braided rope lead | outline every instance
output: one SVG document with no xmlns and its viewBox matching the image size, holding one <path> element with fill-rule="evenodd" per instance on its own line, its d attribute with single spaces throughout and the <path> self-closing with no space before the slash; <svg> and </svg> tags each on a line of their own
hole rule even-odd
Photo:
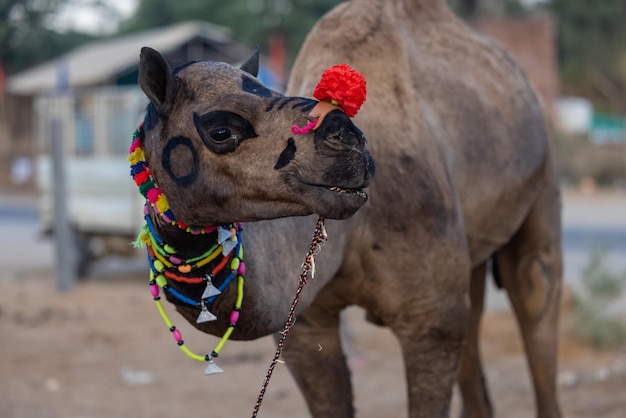
<svg viewBox="0 0 626 418">
<path fill-rule="evenodd" d="M 300 298 L 300 294 L 307 282 L 309 271 L 311 275 L 312 280 L 315 274 L 315 264 L 314 257 L 318 254 L 328 238 L 324 225 L 325 219 L 321 216 L 317 222 L 313 235 L 311 245 L 302 265 L 302 272 L 299 278 L 299 285 L 296 291 L 290 307 L 288 318 L 281 334 L 274 357 L 269 367 L 251 417 L 256 418 L 272 375 L 282 353 L 286 341 L 287 335 L 294 323 L 295 310 Z"/>
</svg>

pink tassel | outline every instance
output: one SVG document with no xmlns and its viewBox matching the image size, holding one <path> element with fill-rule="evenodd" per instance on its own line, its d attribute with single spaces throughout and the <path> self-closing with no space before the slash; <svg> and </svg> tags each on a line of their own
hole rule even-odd
<svg viewBox="0 0 626 418">
<path fill-rule="evenodd" d="M 161 191 L 160 189 L 155 187 L 155 188 L 150 189 L 147 193 L 147 197 L 150 203 L 156 204 L 157 201 L 161 193 Z"/>
<path fill-rule="evenodd" d="M 311 121 L 305 126 L 301 128 L 296 125 L 291 126 L 291 132 L 296 135 L 303 135 L 309 133 L 316 124 L 316 121 Z"/>
<path fill-rule="evenodd" d="M 129 150 L 129 153 L 132 153 L 136 148 L 141 146 L 141 140 L 140 138 L 136 138 L 132 143 Z"/>
</svg>

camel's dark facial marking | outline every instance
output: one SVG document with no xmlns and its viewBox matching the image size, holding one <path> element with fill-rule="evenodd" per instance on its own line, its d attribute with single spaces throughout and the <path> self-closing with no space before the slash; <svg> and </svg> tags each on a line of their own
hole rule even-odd
<svg viewBox="0 0 626 418">
<path fill-rule="evenodd" d="M 172 180 L 179 186 L 185 188 L 192 184 L 197 179 L 199 171 L 199 162 L 198 153 L 190 139 L 182 136 L 176 136 L 169 140 L 163 151 L 162 158 L 162 165 Z"/>
<path fill-rule="evenodd" d="M 265 109 L 266 112 L 272 111 L 277 102 L 278 102 L 283 98 L 281 97 L 277 97 L 273 99 L 272 99 Z"/>
<path fill-rule="evenodd" d="M 290 109 L 296 109 L 301 108 L 302 112 L 307 112 L 311 110 L 318 102 L 316 100 L 298 97 L 278 97 L 271 100 L 265 109 L 266 113 L 272 111 L 279 102 L 281 102 L 279 106 L 275 110 L 281 110 L 287 105 L 293 102 L 298 101 L 292 105 Z"/>
<path fill-rule="evenodd" d="M 274 167 L 275 170 L 278 170 L 286 166 L 295 158 L 296 150 L 294 139 L 290 137 L 287 144 L 286 148 L 282 151 Z"/>
<path fill-rule="evenodd" d="M 302 112 L 307 112 L 313 109 L 318 102 L 316 100 L 300 98 L 300 102 L 297 103 L 292 106 L 292 110 L 293 109 L 301 108 Z"/>
<path fill-rule="evenodd" d="M 244 74 L 242 77 L 242 88 L 245 92 L 253 94 L 260 97 L 272 97 L 273 94 L 271 90 L 266 87 L 262 84 L 256 79 Z"/>
<path fill-rule="evenodd" d="M 199 135 L 206 146 L 212 151 L 219 154 L 233 152 L 242 141 L 251 138 L 258 137 L 251 123 L 241 116 L 233 112 L 227 111 L 215 110 L 200 116 L 194 112 L 194 124 Z"/>
<path fill-rule="evenodd" d="M 318 102 L 315 100 L 305 98 L 297 97 L 289 97 L 284 99 L 284 100 L 279 106 L 276 110 L 281 110 L 289 104 L 295 102 L 291 107 L 291 109 L 296 109 L 301 108 L 302 111 L 310 111 Z"/>
<path fill-rule="evenodd" d="M 280 111 L 281 110 L 288 104 L 294 101 L 300 99 L 297 97 L 286 97 L 280 104 L 277 109 L 278 110 Z"/>
</svg>

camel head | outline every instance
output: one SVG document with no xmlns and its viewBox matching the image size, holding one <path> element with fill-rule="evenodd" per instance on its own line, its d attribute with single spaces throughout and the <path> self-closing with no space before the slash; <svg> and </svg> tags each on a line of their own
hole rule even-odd
<svg viewBox="0 0 626 418">
<path fill-rule="evenodd" d="M 139 85 L 150 100 L 144 124 L 145 138 L 145 157 L 154 177 L 178 219 L 192 225 L 215 225 L 301 215 L 317 214 L 328 218 L 343 219 L 352 215 L 368 200 L 364 189 L 373 177 L 374 163 L 362 133 L 343 112 L 336 110 L 327 115 L 318 128 L 304 135 L 295 135 L 289 130 L 292 125 L 302 126 L 308 122 L 305 116 L 318 102 L 314 100 L 298 97 L 286 97 L 265 87 L 256 77 L 258 70 L 258 50 L 239 70 L 225 63 L 201 61 L 188 63 L 172 71 L 164 58 L 155 49 L 143 48 L 140 56 Z"/>
</svg>

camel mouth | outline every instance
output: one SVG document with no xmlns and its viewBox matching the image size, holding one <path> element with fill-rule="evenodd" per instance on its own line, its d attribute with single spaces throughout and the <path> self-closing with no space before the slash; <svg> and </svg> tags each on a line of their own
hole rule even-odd
<svg viewBox="0 0 626 418">
<path fill-rule="evenodd" d="M 311 212 L 330 219 L 346 219 L 353 215 L 369 200 L 369 196 L 364 189 L 365 186 L 358 187 L 350 187 L 332 186 L 321 184 L 308 184 L 304 184 L 308 191 L 301 195 L 304 203 Z"/>
<path fill-rule="evenodd" d="M 347 189 L 336 186 L 330 186 L 332 187 L 327 187 L 325 188 L 333 192 L 341 194 L 347 194 L 354 195 L 362 199 L 367 200 L 368 198 L 368 194 L 362 189 Z"/>
</svg>

